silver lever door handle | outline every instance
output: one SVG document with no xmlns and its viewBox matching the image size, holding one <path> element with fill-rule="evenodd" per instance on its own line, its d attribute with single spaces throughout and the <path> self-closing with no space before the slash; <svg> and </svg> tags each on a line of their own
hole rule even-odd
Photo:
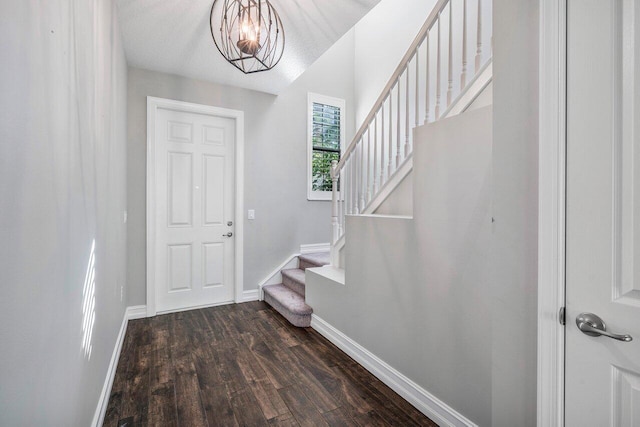
<svg viewBox="0 0 640 427">
<path fill-rule="evenodd" d="M 606 326 L 603 320 L 598 316 L 592 313 L 581 313 L 576 319 L 576 323 L 579 329 L 585 334 L 589 336 L 595 337 L 603 335 L 619 341 L 630 342 L 634 338 L 627 334 L 622 335 L 613 333 L 606 331 Z"/>
<path fill-rule="evenodd" d="M 222 237 L 232 237 L 233 235 L 233 233 L 232 232 L 228 232 L 228 233 L 222 235 Z"/>
</svg>

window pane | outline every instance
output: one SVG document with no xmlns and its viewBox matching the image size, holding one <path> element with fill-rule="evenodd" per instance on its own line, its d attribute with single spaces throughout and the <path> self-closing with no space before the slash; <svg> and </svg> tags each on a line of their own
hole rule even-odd
<svg viewBox="0 0 640 427">
<path fill-rule="evenodd" d="M 340 152 L 340 108 L 334 106 L 317 103 L 313 103 L 312 143 L 314 148 L 323 148 Z"/>
<path fill-rule="evenodd" d="M 330 152 L 314 150 L 312 160 L 312 191 L 332 191 L 332 182 L 330 173 L 331 169 L 331 162 L 334 160 L 339 160 L 339 152 Z"/>
</svg>

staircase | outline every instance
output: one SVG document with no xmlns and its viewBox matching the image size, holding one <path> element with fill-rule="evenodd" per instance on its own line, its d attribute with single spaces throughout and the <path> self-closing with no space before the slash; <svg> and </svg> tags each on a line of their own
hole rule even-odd
<svg viewBox="0 0 640 427">
<path fill-rule="evenodd" d="M 267 285 L 262 288 L 264 295 L 264 301 L 270 305 L 292 324 L 298 327 L 309 327 L 313 310 L 305 301 L 305 270 L 308 268 L 320 267 L 329 264 L 330 252 L 323 252 L 300 255 L 298 256 L 299 268 L 281 270 L 282 280 L 283 283 L 277 284 Z"/>
<path fill-rule="evenodd" d="M 492 80 L 491 25 L 491 0 L 439 0 L 389 80 L 373 107 L 339 160 L 332 163 L 332 218 L 331 265 L 343 269 L 340 255 L 346 240 L 346 216 L 372 214 L 413 169 L 413 129 L 463 112 Z"/>
</svg>

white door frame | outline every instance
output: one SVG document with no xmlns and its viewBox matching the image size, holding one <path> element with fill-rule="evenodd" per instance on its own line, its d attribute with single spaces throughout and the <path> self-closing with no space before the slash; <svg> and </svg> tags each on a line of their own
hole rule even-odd
<svg viewBox="0 0 640 427">
<path fill-rule="evenodd" d="M 540 0 L 539 77 L 539 201 L 538 246 L 538 293 L 537 422 L 538 427 L 564 427 L 564 397 L 565 329 L 560 323 L 559 310 L 565 306 L 565 250 L 566 154 L 566 22 L 567 0 Z"/>
<path fill-rule="evenodd" d="M 155 216 L 155 163 L 156 159 L 155 138 L 155 127 L 158 108 L 186 112 L 213 115 L 219 117 L 235 119 L 235 213 L 234 223 L 235 245 L 234 288 L 235 302 L 243 302 L 243 247 L 244 175 L 244 112 L 242 111 L 147 96 L 147 184 L 146 188 L 147 202 L 146 209 L 147 231 L 146 262 L 146 305 L 147 317 L 156 316 L 155 283 L 155 235 L 156 231 Z"/>
</svg>

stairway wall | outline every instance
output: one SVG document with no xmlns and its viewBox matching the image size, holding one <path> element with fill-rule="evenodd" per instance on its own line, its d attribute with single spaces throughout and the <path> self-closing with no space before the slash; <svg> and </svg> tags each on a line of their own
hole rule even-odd
<svg viewBox="0 0 640 427">
<path fill-rule="evenodd" d="M 492 425 L 491 370 L 491 269 L 489 260 L 491 240 L 491 176 L 492 130 L 491 107 L 466 113 L 419 128 L 414 156 L 414 219 L 373 216 L 351 216 L 347 217 L 346 274 L 345 285 L 323 280 L 319 275 L 307 275 L 307 301 L 314 309 L 314 313 L 468 418 L 482 426 Z"/>
<path fill-rule="evenodd" d="M 380 215 L 396 215 L 413 216 L 413 173 L 411 170 L 407 175 L 376 210 L 374 213 Z M 491 82 L 482 90 L 467 108 L 466 111 L 470 111 L 489 106 L 493 104 L 493 83 Z"/>
<path fill-rule="evenodd" d="M 493 179 L 495 187 L 493 202 L 496 217 L 492 257 L 495 273 L 492 289 L 492 309 L 495 314 L 493 321 L 493 360 L 494 368 L 492 385 L 494 426 L 499 427 L 519 426 L 526 427 L 536 426 L 537 374 L 537 346 L 538 190 L 538 80 L 539 0 L 494 0 L 494 6 L 494 147 L 493 160 L 494 168 Z"/>
<path fill-rule="evenodd" d="M 383 215 L 398 215 L 413 216 L 413 173 L 411 170 L 408 174 L 376 210 L 374 214 Z"/>
</svg>

